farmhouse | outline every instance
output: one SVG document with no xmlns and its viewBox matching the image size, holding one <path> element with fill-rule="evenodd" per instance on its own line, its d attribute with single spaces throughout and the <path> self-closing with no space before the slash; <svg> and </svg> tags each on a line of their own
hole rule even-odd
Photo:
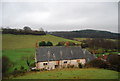
<svg viewBox="0 0 120 81">
<path fill-rule="evenodd" d="M 87 62 L 91 61 L 91 60 L 95 59 L 95 56 L 85 49 L 83 49 L 79 46 L 71 46 L 67 47 L 63 46 L 51 46 L 53 47 L 49 46 L 51 47 L 42 47 L 36 48 L 36 68 L 39 69 L 45 69 L 49 70 L 57 68 L 69 67 L 71 66 L 78 67 L 79 63 L 83 64 L 83 65 Z"/>
</svg>

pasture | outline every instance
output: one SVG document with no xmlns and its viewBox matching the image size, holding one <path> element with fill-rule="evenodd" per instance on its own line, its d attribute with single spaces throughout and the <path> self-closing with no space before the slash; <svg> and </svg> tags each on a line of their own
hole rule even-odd
<svg viewBox="0 0 120 81">
<path fill-rule="evenodd" d="M 100 69 L 91 68 L 87 69 L 89 68 L 85 69 L 73 68 L 67 68 L 63 69 L 57 69 L 49 71 L 45 71 L 37 72 L 28 73 L 23 76 L 16 77 L 15 79 L 118 79 L 118 72 L 110 70 Z"/>
<path fill-rule="evenodd" d="M 25 60 L 26 60 L 26 57 L 30 57 L 30 56 L 34 57 L 35 51 L 35 47 L 36 41 L 50 41 L 54 44 L 52 45 L 56 45 L 58 42 L 63 41 L 71 41 L 77 43 L 81 43 L 73 40 L 65 39 L 63 38 L 50 35 L 44 35 L 40 36 L 36 35 L 19 35 L 7 34 L 3 34 L 2 37 L 2 54 L 3 56 L 7 56 L 14 64 L 14 68 L 10 68 L 12 69 L 8 72 L 12 72 L 14 69 L 15 68 L 19 69 L 22 65 L 25 69 L 28 69 L 28 67 Z M 34 59 L 30 60 L 33 62 L 34 62 Z"/>
<path fill-rule="evenodd" d="M 3 40 L 2 44 L 2 48 L 5 49 L 12 49 L 27 48 L 35 48 L 36 41 L 50 41 L 54 44 L 52 45 L 56 45 L 58 42 L 65 41 L 70 41 L 76 43 L 81 43 L 77 41 L 76 41 L 63 38 L 51 35 L 44 35 L 40 36 L 36 35 L 19 35 L 7 34 L 3 34 L 2 37 L 2 42 Z"/>
</svg>

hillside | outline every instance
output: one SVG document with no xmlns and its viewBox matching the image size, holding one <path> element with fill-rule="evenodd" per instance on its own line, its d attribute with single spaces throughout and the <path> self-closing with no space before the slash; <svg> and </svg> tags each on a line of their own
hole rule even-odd
<svg viewBox="0 0 120 81">
<path fill-rule="evenodd" d="M 40 36 L 36 35 L 19 35 L 7 34 L 3 34 L 2 37 L 2 42 L 3 40 L 2 45 L 3 43 L 2 48 L 5 49 L 11 49 L 26 48 L 34 48 L 36 43 L 36 41 L 49 41 L 53 42 L 53 43 L 55 46 L 58 42 L 63 41 L 71 41 L 77 43 L 81 43 L 73 40 L 65 39 L 63 38 L 50 35 L 44 35 Z"/>
<path fill-rule="evenodd" d="M 87 69 L 89 68 L 85 69 L 73 68 L 66 69 L 68 68 L 64 69 L 58 69 L 50 71 L 46 71 L 33 73 L 29 73 L 23 76 L 21 76 L 14 79 L 118 79 L 118 72 L 116 72 L 111 70 L 97 69 L 91 68 Z"/>
<path fill-rule="evenodd" d="M 36 41 L 50 41 L 54 43 L 52 44 L 56 45 L 58 42 L 63 41 L 71 41 L 76 43 L 80 43 L 80 42 L 72 40 L 66 39 L 63 38 L 50 35 L 39 35 L 41 36 L 35 35 L 19 35 L 7 34 L 3 34 L 2 37 L 2 54 L 3 56 L 7 56 L 10 60 L 11 61 L 15 64 L 14 67 L 10 68 L 9 72 L 15 71 L 14 70 L 15 68 L 19 69 L 22 65 L 25 69 L 28 69 L 28 67 L 26 63 L 26 57 L 32 57 L 30 56 L 34 57 L 35 51 L 35 47 Z M 35 61 L 33 60 L 35 59 L 31 60 L 33 62 Z"/>
<path fill-rule="evenodd" d="M 63 31 L 59 32 L 52 32 L 51 34 L 53 35 L 62 37 L 71 39 L 76 38 L 101 38 L 114 39 L 118 39 L 118 35 L 119 37 L 120 35 L 119 33 L 114 33 L 106 31 L 94 30 L 78 30 L 76 31 L 71 31 L 67 32 L 69 31 L 65 32 L 66 31 L 62 32 Z"/>
</svg>

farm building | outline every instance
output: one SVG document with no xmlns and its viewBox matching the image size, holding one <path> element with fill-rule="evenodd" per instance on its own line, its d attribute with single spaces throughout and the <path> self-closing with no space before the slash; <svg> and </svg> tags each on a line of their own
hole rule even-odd
<svg viewBox="0 0 120 81">
<path fill-rule="evenodd" d="M 49 70 L 57 68 L 67 67 L 71 66 L 78 67 L 79 62 L 80 63 L 84 65 L 85 63 L 90 61 L 96 58 L 95 57 L 95 56 L 88 51 L 84 49 L 83 49 L 79 46 L 71 46 L 67 47 L 63 46 L 54 46 L 50 47 L 42 47 L 36 48 L 36 68 L 39 69 L 45 69 Z"/>
</svg>

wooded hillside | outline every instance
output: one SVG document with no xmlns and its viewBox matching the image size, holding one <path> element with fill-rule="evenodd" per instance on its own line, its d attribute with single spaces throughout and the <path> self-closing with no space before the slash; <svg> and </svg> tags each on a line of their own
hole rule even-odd
<svg viewBox="0 0 120 81">
<path fill-rule="evenodd" d="M 53 35 L 62 37 L 71 39 L 76 38 L 105 38 L 114 39 L 118 39 L 120 35 L 119 33 L 114 33 L 106 31 L 90 30 L 76 30 L 78 31 L 74 31 L 64 32 L 66 31 L 62 32 L 52 32 L 51 34 Z"/>
</svg>

